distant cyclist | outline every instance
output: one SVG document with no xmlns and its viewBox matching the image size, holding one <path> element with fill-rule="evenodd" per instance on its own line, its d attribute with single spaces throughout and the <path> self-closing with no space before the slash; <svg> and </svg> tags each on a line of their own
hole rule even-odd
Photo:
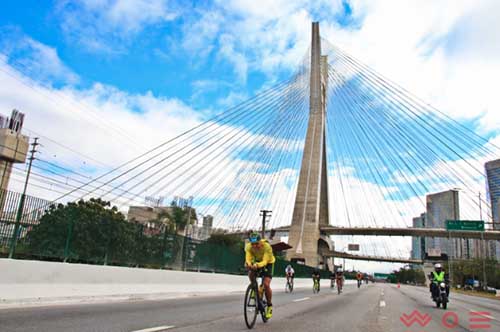
<svg viewBox="0 0 500 332">
<path fill-rule="evenodd" d="M 294 271 L 293 267 L 289 264 L 290 265 L 287 265 L 285 269 L 285 273 L 287 281 L 287 283 L 289 283 L 293 284 L 295 271 Z"/>
<path fill-rule="evenodd" d="M 249 234 L 249 242 L 245 247 L 245 265 L 249 270 L 248 276 L 249 276 L 251 282 L 258 277 L 263 277 L 264 291 L 267 299 L 266 318 L 269 319 L 272 317 L 272 291 L 270 285 L 273 273 L 275 260 L 271 245 L 265 240 L 260 237 L 259 233 L 254 233 Z"/>
<path fill-rule="evenodd" d="M 317 280 L 318 286 L 318 293 L 320 289 L 320 272 L 318 268 L 314 268 L 313 272 L 312 273 L 313 285 Z"/>
<path fill-rule="evenodd" d="M 356 276 L 357 281 L 357 285 L 359 289 L 360 288 L 363 278 L 363 274 L 360 272 L 358 272 Z"/>
<path fill-rule="evenodd" d="M 332 271 L 330 275 L 330 287 L 333 289 L 335 285 L 336 281 L 336 272 L 334 272 Z"/>
<path fill-rule="evenodd" d="M 344 281 L 344 277 L 343 272 L 342 270 L 338 270 L 336 273 L 336 282 L 339 292 L 339 294 L 342 290 Z"/>
</svg>

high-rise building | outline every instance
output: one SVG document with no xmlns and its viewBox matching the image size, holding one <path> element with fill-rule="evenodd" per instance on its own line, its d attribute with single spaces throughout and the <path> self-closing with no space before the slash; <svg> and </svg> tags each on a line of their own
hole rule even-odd
<svg viewBox="0 0 500 332">
<path fill-rule="evenodd" d="M 209 238 L 212 230 L 213 224 L 213 216 L 209 215 L 207 215 L 203 217 L 203 221 L 202 226 L 200 230 L 200 238 L 201 240 L 205 240 Z"/>
<path fill-rule="evenodd" d="M 491 208 L 492 215 L 493 229 L 500 230 L 500 159 L 490 161 L 485 164 L 486 175 L 487 179 L 487 193 L 489 200 Z M 495 254 L 497 260 L 500 260 L 500 241 L 490 241 L 490 252 Z"/>
<path fill-rule="evenodd" d="M 426 239 L 422 237 L 412 237 L 412 248 L 411 255 L 412 259 L 424 259 L 425 241 Z M 423 213 L 418 217 L 413 218 L 413 227 L 416 228 L 424 228 L 426 224 L 425 219 L 427 214 Z"/>
<path fill-rule="evenodd" d="M 459 201 L 459 194 L 457 190 L 449 190 L 443 192 L 427 195 L 426 200 L 427 205 L 426 220 L 426 227 L 433 228 L 446 228 L 446 220 L 460 220 Z M 428 238 L 426 241 L 425 246 L 426 252 L 430 252 L 430 250 L 435 249 L 439 250 L 443 253 L 453 258 L 465 258 L 468 256 L 467 252 L 467 246 L 462 239 Z"/>
</svg>

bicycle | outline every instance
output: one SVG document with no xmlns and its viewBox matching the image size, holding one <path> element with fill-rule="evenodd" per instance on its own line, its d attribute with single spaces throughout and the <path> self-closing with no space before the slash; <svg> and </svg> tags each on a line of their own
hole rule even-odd
<svg viewBox="0 0 500 332">
<path fill-rule="evenodd" d="M 267 302 L 264 298 L 263 285 L 263 277 L 261 277 L 261 282 L 260 286 L 258 285 L 257 278 L 255 277 L 248 286 L 245 294 L 244 305 L 244 316 L 246 325 L 248 329 L 252 329 L 255 324 L 257 316 L 260 312 L 263 323 L 267 322 L 266 314 Z M 260 270 L 256 271 L 256 276 L 260 275 Z"/>
<path fill-rule="evenodd" d="M 314 294 L 319 293 L 320 289 L 319 279 L 314 279 L 313 282 L 313 292 Z"/>
<path fill-rule="evenodd" d="M 336 281 L 337 285 L 337 290 L 339 295 L 342 291 L 343 283 L 341 279 L 337 279 Z"/>
<path fill-rule="evenodd" d="M 293 284 L 293 280 L 290 276 L 288 279 L 287 277 L 287 281 L 285 287 L 285 291 L 286 293 L 290 292 L 290 294 L 293 290 L 294 285 Z"/>
</svg>

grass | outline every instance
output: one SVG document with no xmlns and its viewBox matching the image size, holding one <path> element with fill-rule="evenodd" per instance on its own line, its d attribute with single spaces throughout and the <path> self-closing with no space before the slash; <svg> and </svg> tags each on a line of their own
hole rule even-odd
<svg viewBox="0 0 500 332">
<path fill-rule="evenodd" d="M 452 289 L 452 293 L 453 292 L 466 295 L 480 297 L 493 299 L 498 300 L 500 301 L 500 297 L 495 296 L 495 294 L 488 293 L 484 292 L 472 291 L 467 291 L 455 289 Z"/>
</svg>

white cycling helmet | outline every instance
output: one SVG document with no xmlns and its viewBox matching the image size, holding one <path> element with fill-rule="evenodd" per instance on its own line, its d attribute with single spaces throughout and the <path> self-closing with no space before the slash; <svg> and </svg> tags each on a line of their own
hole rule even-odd
<svg viewBox="0 0 500 332">
<path fill-rule="evenodd" d="M 443 266 L 439 263 L 436 263 L 434 266 L 435 269 L 441 269 L 442 267 Z"/>
</svg>

